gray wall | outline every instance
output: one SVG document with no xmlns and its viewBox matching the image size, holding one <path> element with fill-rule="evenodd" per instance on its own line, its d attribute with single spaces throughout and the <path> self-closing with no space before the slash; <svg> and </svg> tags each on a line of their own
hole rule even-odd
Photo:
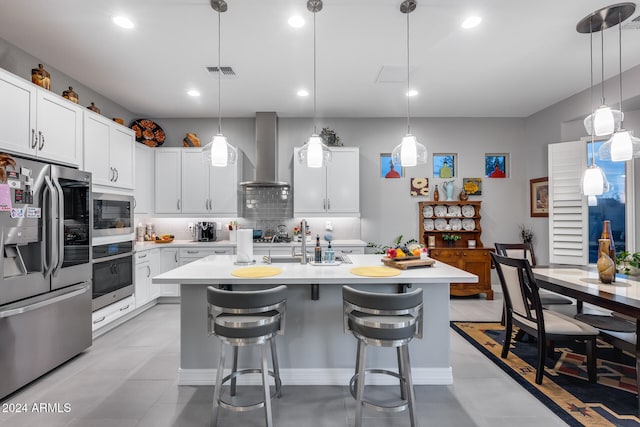
<svg viewBox="0 0 640 427">
<path fill-rule="evenodd" d="M 83 85 L 76 80 L 41 61 L 35 57 L 0 38 L 0 67 L 31 82 L 31 70 L 38 67 L 38 63 L 43 63 L 44 68 L 51 74 L 51 92 L 61 95 L 71 85 L 79 97 L 79 105 L 88 106 L 93 102 L 101 110 L 101 114 L 110 118 L 116 117 L 123 118 L 127 126 L 133 118 L 137 118 L 131 112 L 102 95 Z"/>
</svg>

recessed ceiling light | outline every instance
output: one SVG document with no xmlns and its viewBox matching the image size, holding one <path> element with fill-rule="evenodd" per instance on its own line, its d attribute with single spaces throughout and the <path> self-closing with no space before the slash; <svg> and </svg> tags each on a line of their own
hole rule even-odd
<svg viewBox="0 0 640 427">
<path fill-rule="evenodd" d="M 481 17 L 477 16 L 471 16 L 467 18 L 466 18 L 461 25 L 463 29 L 469 29 L 473 28 L 477 26 L 481 23 L 482 19 Z"/>
<path fill-rule="evenodd" d="M 420 93 L 416 90 L 409 90 L 406 94 L 406 96 L 412 97 L 415 96 L 416 96 Z"/>
<path fill-rule="evenodd" d="M 301 97 L 305 97 L 309 96 L 309 92 L 308 91 L 304 89 L 301 89 L 297 91 L 297 96 Z"/>
<path fill-rule="evenodd" d="M 305 22 L 305 21 L 302 17 L 298 15 L 293 15 L 295 16 L 291 16 L 288 20 L 288 23 L 291 27 L 296 28 L 300 28 L 304 26 Z"/>
<path fill-rule="evenodd" d="M 192 89 L 187 92 L 187 94 L 190 96 L 195 97 L 199 97 L 201 95 L 199 91 L 194 89 Z"/>
<path fill-rule="evenodd" d="M 113 17 L 113 22 L 121 28 L 130 29 L 134 27 L 134 23 L 128 18 L 124 16 L 117 16 Z"/>
</svg>

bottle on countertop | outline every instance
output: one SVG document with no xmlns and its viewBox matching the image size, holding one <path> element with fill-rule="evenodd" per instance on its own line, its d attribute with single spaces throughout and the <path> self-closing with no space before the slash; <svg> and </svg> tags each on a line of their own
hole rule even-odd
<svg viewBox="0 0 640 427">
<path fill-rule="evenodd" d="M 335 253 L 331 246 L 331 242 L 329 239 L 328 243 L 328 247 L 325 251 L 325 261 L 328 263 L 333 263 L 335 259 Z"/>
<path fill-rule="evenodd" d="M 600 239 L 608 239 L 610 243 L 609 244 L 609 251 L 608 255 L 615 263 L 616 257 L 615 243 L 613 239 L 613 235 L 611 227 L 610 220 L 603 220 L 603 227 Z M 615 274 L 612 281 L 615 282 Z"/>
<path fill-rule="evenodd" d="M 435 201 L 435 202 L 439 201 L 439 194 L 438 185 L 436 185 L 435 188 L 433 195 L 433 201 Z"/>
<path fill-rule="evenodd" d="M 320 239 L 319 234 L 317 234 L 316 241 L 314 261 L 317 263 L 321 263 L 322 261 L 322 249 L 320 245 Z"/>
</svg>

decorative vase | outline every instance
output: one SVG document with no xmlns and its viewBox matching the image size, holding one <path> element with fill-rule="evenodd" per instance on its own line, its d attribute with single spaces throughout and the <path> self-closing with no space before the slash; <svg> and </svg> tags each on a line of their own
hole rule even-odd
<svg viewBox="0 0 640 427">
<path fill-rule="evenodd" d="M 433 199 L 435 202 L 439 201 L 439 194 L 438 185 L 436 185 L 435 188 L 433 195 Z"/>
<path fill-rule="evenodd" d="M 31 73 L 32 77 L 32 83 L 33 83 L 45 89 L 50 90 L 50 73 L 45 70 L 42 64 L 38 64 L 38 68 L 34 68 Z"/>
<path fill-rule="evenodd" d="M 452 181 L 447 181 L 443 183 L 443 184 L 446 194 L 446 200 L 449 201 L 453 201 L 454 182 Z"/>
<path fill-rule="evenodd" d="M 608 284 L 612 283 L 615 277 L 616 269 L 615 263 L 609 255 L 609 247 L 610 243 L 609 239 L 598 239 L 599 245 L 599 254 L 597 262 L 597 268 L 599 276 L 599 280 L 603 283 Z"/>
<path fill-rule="evenodd" d="M 467 192 L 463 188 L 460 193 L 459 195 L 459 199 L 462 201 L 467 201 L 469 196 L 468 196 Z"/>
</svg>

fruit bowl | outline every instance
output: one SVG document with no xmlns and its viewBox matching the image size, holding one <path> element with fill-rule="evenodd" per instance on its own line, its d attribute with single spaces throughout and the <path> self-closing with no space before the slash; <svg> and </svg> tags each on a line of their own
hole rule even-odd
<svg viewBox="0 0 640 427">
<path fill-rule="evenodd" d="M 153 241 L 156 243 L 170 243 L 174 241 L 174 239 L 173 238 L 170 238 L 166 239 L 157 239 Z"/>
<path fill-rule="evenodd" d="M 156 243 L 170 243 L 174 241 L 174 235 L 166 234 L 158 236 L 157 236 L 155 240 L 153 241 Z"/>
</svg>

